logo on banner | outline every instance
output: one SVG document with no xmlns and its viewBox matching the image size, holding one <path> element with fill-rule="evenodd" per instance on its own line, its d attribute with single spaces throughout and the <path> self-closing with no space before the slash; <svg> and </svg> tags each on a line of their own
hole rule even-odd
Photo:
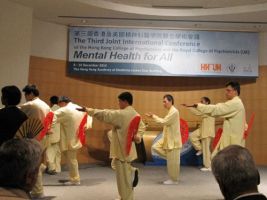
<svg viewBox="0 0 267 200">
<path fill-rule="evenodd" d="M 229 63 L 228 68 L 231 73 L 235 73 L 234 72 L 236 69 L 236 65 L 234 64 L 230 64 Z"/>
<path fill-rule="evenodd" d="M 253 71 L 252 67 L 250 66 L 246 67 L 243 67 L 243 72 L 245 72 L 252 73 Z"/>
<path fill-rule="evenodd" d="M 201 64 L 200 68 L 202 72 L 221 72 L 221 64 L 217 63 L 212 64 L 208 64 L 202 63 L 204 64 Z"/>
</svg>

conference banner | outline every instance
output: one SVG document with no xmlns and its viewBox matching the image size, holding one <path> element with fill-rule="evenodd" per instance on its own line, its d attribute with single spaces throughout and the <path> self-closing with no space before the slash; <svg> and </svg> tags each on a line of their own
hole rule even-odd
<svg viewBox="0 0 267 200">
<path fill-rule="evenodd" d="M 68 72 L 74 74 L 136 75 L 145 76 L 187 76 L 192 77 L 197 76 L 210 77 L 214 76 L 219 77 L 258 77 L 258 33 L 246 32 L 229 32 L 207 31 L 171 30 L 154 29 L 120 28 L 86 27 L 69 27 L 69 31 Z"/>
</svg>

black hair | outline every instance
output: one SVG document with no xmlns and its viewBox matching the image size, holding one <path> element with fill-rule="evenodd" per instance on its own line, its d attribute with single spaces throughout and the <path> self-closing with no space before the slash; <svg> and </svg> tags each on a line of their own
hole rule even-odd
<svg viewBox="0 0 267 200">
<path fill-rule="evenodd" d="M 209 98 L 204 96 L 204 97 L 201 98 L 205 100 L 206 103 L 207 101 L 207 104 L 210 104 L 211 102 Z"/>
<path fill-rule="evenodd" d="M 230 86 L 236 91 L 237 91 L 239 97 L 241 91 L 240 86 L 241 85 L 237 82 L 231 81 L 232 82 L 228 82 L 226 85 L 226 87 Z"/>
<path fill-rule="evenodd" d="M 60 96 L 58 100 L 58 103 L 63 102 L 67 103 L 71 102 L 71 99 L 66 96 Z"/>
<path fill-rule="evenodd" d="M 127 101 L 129 105 L 132 105 L 133 101 L 133 97 L 131 93 L 129 92 L 125 92 L 121 93 L 118 97 L 119 99 L 123 101 Z"/>
<path fill-rule="evenodd" d="M 24 95 L 28 95 L 32 93 L 34 96 L 38 97 L 39 95 L 39 91 L 35 85 L 26 85 L 23 89 L 22 91 L 26 94 Z"/>
<path fill-rule="evenodd" d="M 11 86 L 6 86 L 2 88 L 2 98 L 4 102 L 5 105 L 18 105 L 20 103 L 21 97 L 21 93 L 18 87 L 13 85 Z"/>
<path fill-rule="evenodd" d="M 174 104 L 174 99 L 172 95 L 168 94 L 166 94 L 166 96 L 165 94 L 163 98 L 166 98 L 170 103 L 171 101 L 173 106 Z"/>
<path fill-rule="evenodd" d="M 51 104 L 58 104 L 59 97 L 57 96 L 51 96 L 50 99 Z"/>
</svg>

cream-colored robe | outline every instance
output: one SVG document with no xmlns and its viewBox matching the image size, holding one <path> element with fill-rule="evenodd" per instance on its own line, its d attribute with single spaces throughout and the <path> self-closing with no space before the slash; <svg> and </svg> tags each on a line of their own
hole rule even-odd
<svg viewBox="0 0 267 200">
<path fill-rule="evenodd" d="M 190 140 L 194 148 L 198 151 L 200 151 L 200 149 L 203 153 L 203 163 L 204 167 L 209 168 L 210 168 L 211 164 L 211 152 L 210 147 L 211 139 L 214 137 L 215 133 L 215 118 L 208 115 L 204 114 L 200 112 L 197 109 L 193 108 L 188 109 L 194 114 L 201 117 L 201 121 L 199 129 L 195 130 L 194 132 L 190 134 Z"/>
<path fill-rule="evenodd" d="M 87 113 L 95 118 L 99 120 L 107 123 L 113 125 L 112 134 L 111 146 L 110 157 L 112 158 L 116 158 L 122 161 L 124 161 L 131 162 L 131 161 L 136 159 L 137 158 L 137 154 L 134 142 L 132 143 L 132 147 L 128 156 L 126 154 L 125 150 L 126 140 L 128 129 L 128 127 L 131 121 L 135 116 L 139 115 L 132 106 L 128 106 L 124 109 L 116 110 L 107 110 L 109 109 L 101 110 L 97 109 L 87 108 Z M 145 124 L 144 124 L 141 119 L 139 126 L 137 135 L 138 133 L 141 137 L 144 134 L 145 130 Z"/>
<path fill-rule="evenodd" d="M 44 120 L 44 119 L 49 112 L 51 112 L 51 108 L 43 101 L 40 98 L 36 97 L 32 100 L 27 102 L 20 106 L 19 106 L 24 113 L 30 118 L 35 118 L 40 119 L 43 124 Z M 49 145 L 48 137 L 46 135 L 40 142 L 44 149 Z"/>
<path fill-rule="evenodd" d="M 178 110 L 173 106 L 172 105 L 167 114 L 164 118 L 157 117 L 159 116 L 153 115 L 152 117 L 154 121 L 162 126 L 163 126 L 163 137 L 155 143 L 152 147 L 155 152 L 161 157 L 167 160 L 167 168 L 168 174 L 172 181 L 177 181 L 179 180 L 180 168 L 180 150 L 182 146 L 182 142 L 180 128 L 180 119 Z"/>
<path fill-rule="evenodd" d="M 57 123 L 60 123 L 60 141 L 61 151 L 72 150 L 76 150 L 82 147 L 82 145 L 78 137 L 77 136 L 77 132 L 80 124 L 85 114 L 75 109 L 81 107 L 71 102 L 64 107 L 62 107 L 54 112 L 56 116 Z M 91 128 L 92 126 L 92 117 L 88 116 L 86 125 L 86 129 Z"/>
<path fill-rule="evenodd" d="M 46 152 L 46 156 L 48 168 L 49 171 L 52 171 L 61 172 L 61 160 L 60 141 L 60 124 L 58 123 L 56 123 L 56 115 L 54 115 L 53 119 L 53 123 L 48 135 L 47 134 L 48 141 L 49 139 L 48 146 Z M 53 112 L 60 108 L 58 105 L 54 104 L 51 108 L 51 109 Z"/>
<path fill-rule="evenodd" d="M 20 106 L 21 110 L 30 118 L 31 117 L 40 119 L 43 123 L 43 121 L 45 117 L 51 110 L 49 106 L 43 101 L 37 97 L 30 101 L 29 101 Z"/>
<path fill-rule="evenodd" d="M 180 128 L 180 119 L 178 110 L 173 106 L 170 108 L 167 115 L 163 118 L 161 118 L 155 115 L 153 115 L 153 120 L 158 124 L 162 125 L 163 127 L 163 149 L 169 150 L 173 149 L 182 148 L 182 142 Z"/>
<path fill-rule="evenodd" d="M 30 118 L 30 117 L 39 119 L 43 122 L 45 117 L 51 110 L 49 106 L 43 101 L 37 97 L 30 101 L 29 101 L 24 104 L 20 106 L 21 110 Z M 42 163 L 39 169 L 37 180 L 32 190 L 32 194 L 36 195 L 43 194 L 43 180 L 42 175 L 44 168 L 45 170 L 45 165 L 43 164 Z M 44 137 L 41 142 L 41 143 L 44 149 L 45 148 L 47 147 L 47 137 Z"/>
<path fill-rule="evenodd" d="M 214 137 L 215 135 L 215 118 L 210 116 L 206 114 L 201 113 L 201 112 L 194 108 L 190 108 L 189 110 L 195 115 L 201 117 L 201 121 L 199 129 L 200 129 L 200 137 L 201 139 L 209 137 Z"/>
<path fill-rule="evenodd" d="M 52 126 L 50 132 L 52 132 L 48 135 L 50 144 L 52 144 L 56 143 L 60 141 L 60 124 L 58 123 L 54 123 Z M 55 106 L 54 104 L 51 108 L 51 110 L 54 112 L 60 108 L 59 106 L 55 104 Z M 55 122 L 56 120 L 56 115 L 54 115 L 54 117 L 53 122 L 55 118 Z"/>
<path fill-rule="evenodd" d="M 220 140 L 217 146 L 217 149 L 220 150 L 232 144 L 242 145 L 243 138 L 243 134 L 245 129 L 246 122 L 245 115 L 245 109 L 243 104 L 239 96 L 237 96 L 232 99 L 227 101 L 224 103 L 219 103 L 215 105 L 208 105 L 200 104 L 202 103 L 197 104 L 197 110 L 203 113 L 213 117 L 219 117 L 224 118 L 223 128 L 223 132 Z"/>
<path fill-rule="evenodd" d="M 135 116 L 139 115 L 132 106 L 127 106 L 126 108 L 118 110 L 101 110 L 97 109 L 87 108 L 87 113 L 92 116 L 99 120 L 107 123 L 113 126 L 112 132 L 110 152 L 110 156 L 114 162 L 114 167 L 116 173 L 117 185 L 119 194 L 121 199 L 126 200 L 133 200 L 134 197 L 132 183 L 132 175 L 137 169 L 131 166 L 131 161 L 137 159 L 137 154 L 134 142 L 133 141 L 129 155 L 126 155 L 126 149 L 125 147 L 127 138 L 128 128 L 131 121 Z M 144 122 L 140 121 L 137 134 L 140 136 L 144 135 L 145 127 Z"/>
</svg>

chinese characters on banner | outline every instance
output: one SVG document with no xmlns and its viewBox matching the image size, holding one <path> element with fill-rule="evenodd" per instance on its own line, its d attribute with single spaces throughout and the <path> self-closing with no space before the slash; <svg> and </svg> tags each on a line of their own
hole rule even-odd
<svg viewBox="0 0 267 200">
<path fill-rule="evenodd" d="M 258 77 L 258 33 L 244 32 L 226 32 L 204 31 L 169 30 L 141 29 L 107 28 L 84 27 L 69 27 L 69 52 L 68 69 L 69 73 L 84 74 L 132 75 L 153 76 L 229 76 Z"/>
</svg>

